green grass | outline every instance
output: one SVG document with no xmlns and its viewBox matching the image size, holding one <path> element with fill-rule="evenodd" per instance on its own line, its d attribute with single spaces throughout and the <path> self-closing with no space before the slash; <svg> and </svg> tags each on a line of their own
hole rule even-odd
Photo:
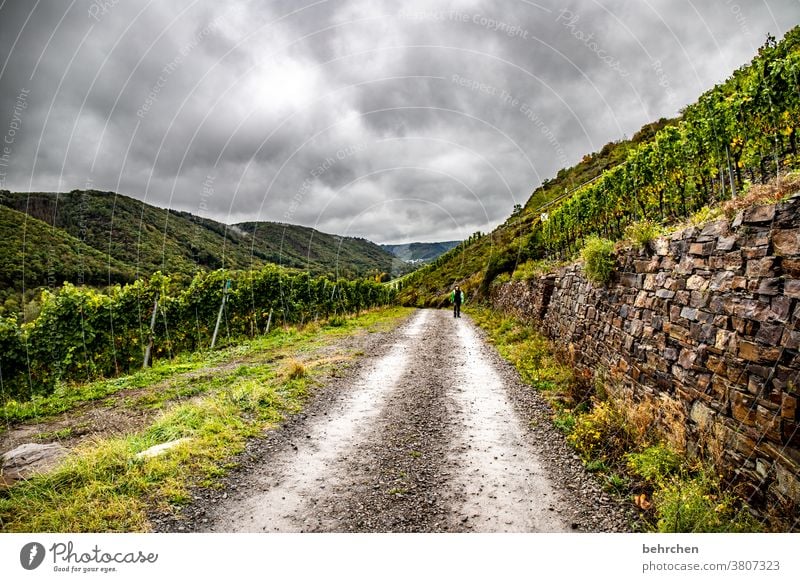
<svg viewBox="0 0 800 582">
<path fill-rule="evenodd" d="M 522 381 L 544 394 L 557 407 L 559 402 L 573 398 L 576 379 L 571 368 L 558 360 L 555 356 L 549 341 L 530 326 L 512 317 L 504 315 L 497 311 L 480 306 L 470 306 L 466 310 L 474 321 L 488 333 L 490 342 L 494 344 L 501 356 L 514 365 L 520 374 Z"/>
<path fill-rule="evenodd" d="M 301 409 L 318 377 L 330 364 L 325 358 L 314 359 L 314 349 L 335 344 L 337 339 L 364 329 L 390 330 L 410 314 L 405 308 L 387 308 L 348 318 L 338 327 L 313 327 L 284 329 L 239 348 L 235 355 L 269 349 L 273 350 L 269 361 L 239 366 L 220 379 L 212 374 L 198 377 L 196 381 L 202 397 L 174 405 L 160 414 L 151 424 L 135 434 L 82 443 L 51 473 L 34 477 L 0 493 L 0 530 L 11 532 L 86 532 L 147 531 L 151 528 L 146 514 L 151 510 L 167 511 L 190 500 L 190 488 L 194 485 L 213 486 L 232 466 L 231 457 L 242 451 L 247 440 L 274 426 L 288 415 Z M 151 446 L 185 437 L 189 439 L 160 457 L 138 460 L 135 455 Z M 290 377 L 291 369 L 283 362 L 302 349 L 310 357 L 303 360 L 304 375 Z M 215 363 L 225 360 L 220 354 L 212 354 Z M 140 376 L 136 381 L 137 387 L 146 381 Z"/>
<path fill-rule="evenodd" d="M 181 375 L 211 367 L 236 359 L 246 360 L 256 354 L 275 354 L 282 347 L 302 342 L 306 349 L 312 349 L 327 338 L 350 334 L 355 330 L 363 328 L 378 330 L 386 329 L 392 325 L 393 317 L 402 317 L 408 313 L 405 307 L 364 312 L 358 317 L 337 316 L 326 326 L 309 325 L 301 327 L 274 328 L 269 334 L 217 351 L 201 351 L 178 355 L 173 360 L 157 360 L 152 366 L 129 375 L 111 379 L 103 379 L 84 384 L 68 383 L 60 384 L 53 394 L 22 402 L 11 400 L 0 405 L 1 432 L 9 426 L 23 421 L 35 419 L 40 420 L 71 410 L 87 402 L 103 399 L 119 392 L 144 388 L 169 380 L 170 384 L 163 391 L 140 395 L 126 401 L 126 405 L 135 408 L 160 408 L 164 402 L 177 398 L 194 396 L 205 390 L 205 384 L 191 377 L 180 378 Z"/>
</svg>

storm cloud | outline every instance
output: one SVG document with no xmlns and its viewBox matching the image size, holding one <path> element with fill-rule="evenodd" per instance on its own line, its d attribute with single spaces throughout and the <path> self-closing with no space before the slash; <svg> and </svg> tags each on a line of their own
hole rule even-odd
<svg viewBox="0 0 800 582">
<path fill-rule="evenodd" d="M 608 142 L 630 136 L 644 123 L 671 116 L 751 58 L 769 33 L 779 38 L 799 21 L 797 0 L 724 0 L 484 1 L 292 0 L 256 2 L 77 0 L 70 2 L 18 0 L 0 3 L 0 188 L 21 191 L 67 191 L 81 187 L 117 191 L 159 206 L 188 211 L 229 223 L 253 220 L 289 222 L 386 243 L 462 239 L 477 230 L 487 231 L 506 219 L 515 203 L 524 203 L 536 185 Z"/>
</svg>

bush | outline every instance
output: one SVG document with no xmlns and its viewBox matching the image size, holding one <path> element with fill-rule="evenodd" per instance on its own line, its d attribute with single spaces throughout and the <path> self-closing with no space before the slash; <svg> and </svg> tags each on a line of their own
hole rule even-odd
<svg viewBox="0 0 800 582">
<path fill-rule="evenodd" d="M 615 264 L 614 249 L 614 243 L 609 240 L 593 236 L 587 239 L 581 253 L 582 258 L 585 262 L 585 269 L 587 277 L 591 282 L 598 284 L 605 284 L 609 282 L 612 276 Z"/>
<path fill-rule="evenodd" d="M 516 258 L 510 254 L 506 253 L 500 253 L 498 254 L 493 254 L 488 262 L 485 274 L 481 283 L 480 292 L 484 295 L 488 294 L 489 287 L 496 277 L 502 273 L 508 273 L 512 272 L 516 263 Z"/>
<path fill-rule="evenodd" d="M 286 377 L 290 380 L 296 380 L 304 378 L 306 375 L 306 369 L 303 363 L 297 360 L 291 360 L 286 366 L 285 371 Z"/>
<path fill-rule="evenodd" d="M 620 458 L 632 446 L 632 438 L 623 414 L 608 402 L 597 403 L 590 412 L 577 417 L 573 430 L 567 439 L 584 459 L 597 459 L 607 461 L 612 461 Z"/>
<path fill-rule="evenodd" d="M 641 220 L 626 227 L 625 232 L 625 236 L 638 247 L 645 248 L 655 239 L 661 234 L 661 230 L 658 224 L 649 220 Z"/>
<path fill-rule="evenodd" d="M 656 529 L 663 533 L 704 533 L 749 532 L 759 531 L 761 527 L 750 514 L 746 506 L 741 503 L 734 494 L 721 491 L 720 483 L 712 469 L 705 469 L 695 476 L 674 477 L 653 495 L 657 520 Z"/>
<path fill-rule="evenodd" d="M 626 454 L 626 465 L 631 474 L 641 478 L 653 485 L 657 485 L 663 482 L 669 476 L 678 471 L 682 461 L 681 456 L 664 445 L 660 444 L 646 448 L 642 452 Z"/>
<path fill-rule="evenodd" d="M 513 280 L 518 281 L 528 281 L 546 274 L 555 268 L 555 262 L 544 260 L 529 260 L 517 266 L 512 275 Z"/>
</svg>

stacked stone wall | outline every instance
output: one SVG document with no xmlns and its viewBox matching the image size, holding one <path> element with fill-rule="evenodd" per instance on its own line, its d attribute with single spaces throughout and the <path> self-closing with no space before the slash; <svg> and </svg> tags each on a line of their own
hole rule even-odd
<svg viewBox="0 0 800 582">
<path fill-rule="evenodd" d="M 800 369 L 800 196 L 781 204 L 748 208 L 732 221 L 722 220 L 682 230 L 652 242 L 647 249 L 632 249 L 618 253 L 614 278 L 606 287 L 589 283 L 579 263 L 530 281 L 513 281 L 492 290 L 493 305 L 532 322 L 569 355 L 577 367 L 608 374 L 610 380 L 638 399 L 668 397 L 679 404 L 689 451 L 698 451 L 702 439 L 713 438 L 722 448 L 722 463 L 737 487 L 757 507 L 776 509 L 796 524 L 800 505 L 800 440 L 798 408 Z"/>
</svg>

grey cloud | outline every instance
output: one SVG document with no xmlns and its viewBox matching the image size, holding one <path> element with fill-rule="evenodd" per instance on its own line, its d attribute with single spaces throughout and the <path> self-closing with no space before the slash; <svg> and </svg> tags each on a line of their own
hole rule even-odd
<svg viewBox="0 0 800 582">
<path fill-rule="evenodd" d="M 214 195 L 203 201 L 203 214 L 223 221 L 266 220 L 290 221 L 382 242 L 454 239 L 489 230 L 507 217 L 514 203 L 523 203 L 539 182 L 609 141 L 632 135 L 642 124 L 672 114 L 750 59 L 768 31 L 779 37 L 797 21 L 797 4 L 791 0 L 697 2 L 668 0 L 541 1 L 544 10 L 519 0 L 389 2 L 360 0 L 244 2 L 117 3 L 93 19 L 89 12 L 104 4 L 82 0 L 71 8 L 53 0 L 32 4 L 18 0 L 5 2 L 0 12 L 0 54 L 10 56 L 0 79 L 0 133 L 6 130 L 20 89 L 30 90 L 29 104 L 15 140 L 5 183 L 10 190 L 82 189 L 90 181 L 98 189 L 116 189 L 154 204 L 200 213 L 202 183 L 213 175 Z M 11 46 L 29 14 L 30 18 L 12 52 Z"/>
</svg>

